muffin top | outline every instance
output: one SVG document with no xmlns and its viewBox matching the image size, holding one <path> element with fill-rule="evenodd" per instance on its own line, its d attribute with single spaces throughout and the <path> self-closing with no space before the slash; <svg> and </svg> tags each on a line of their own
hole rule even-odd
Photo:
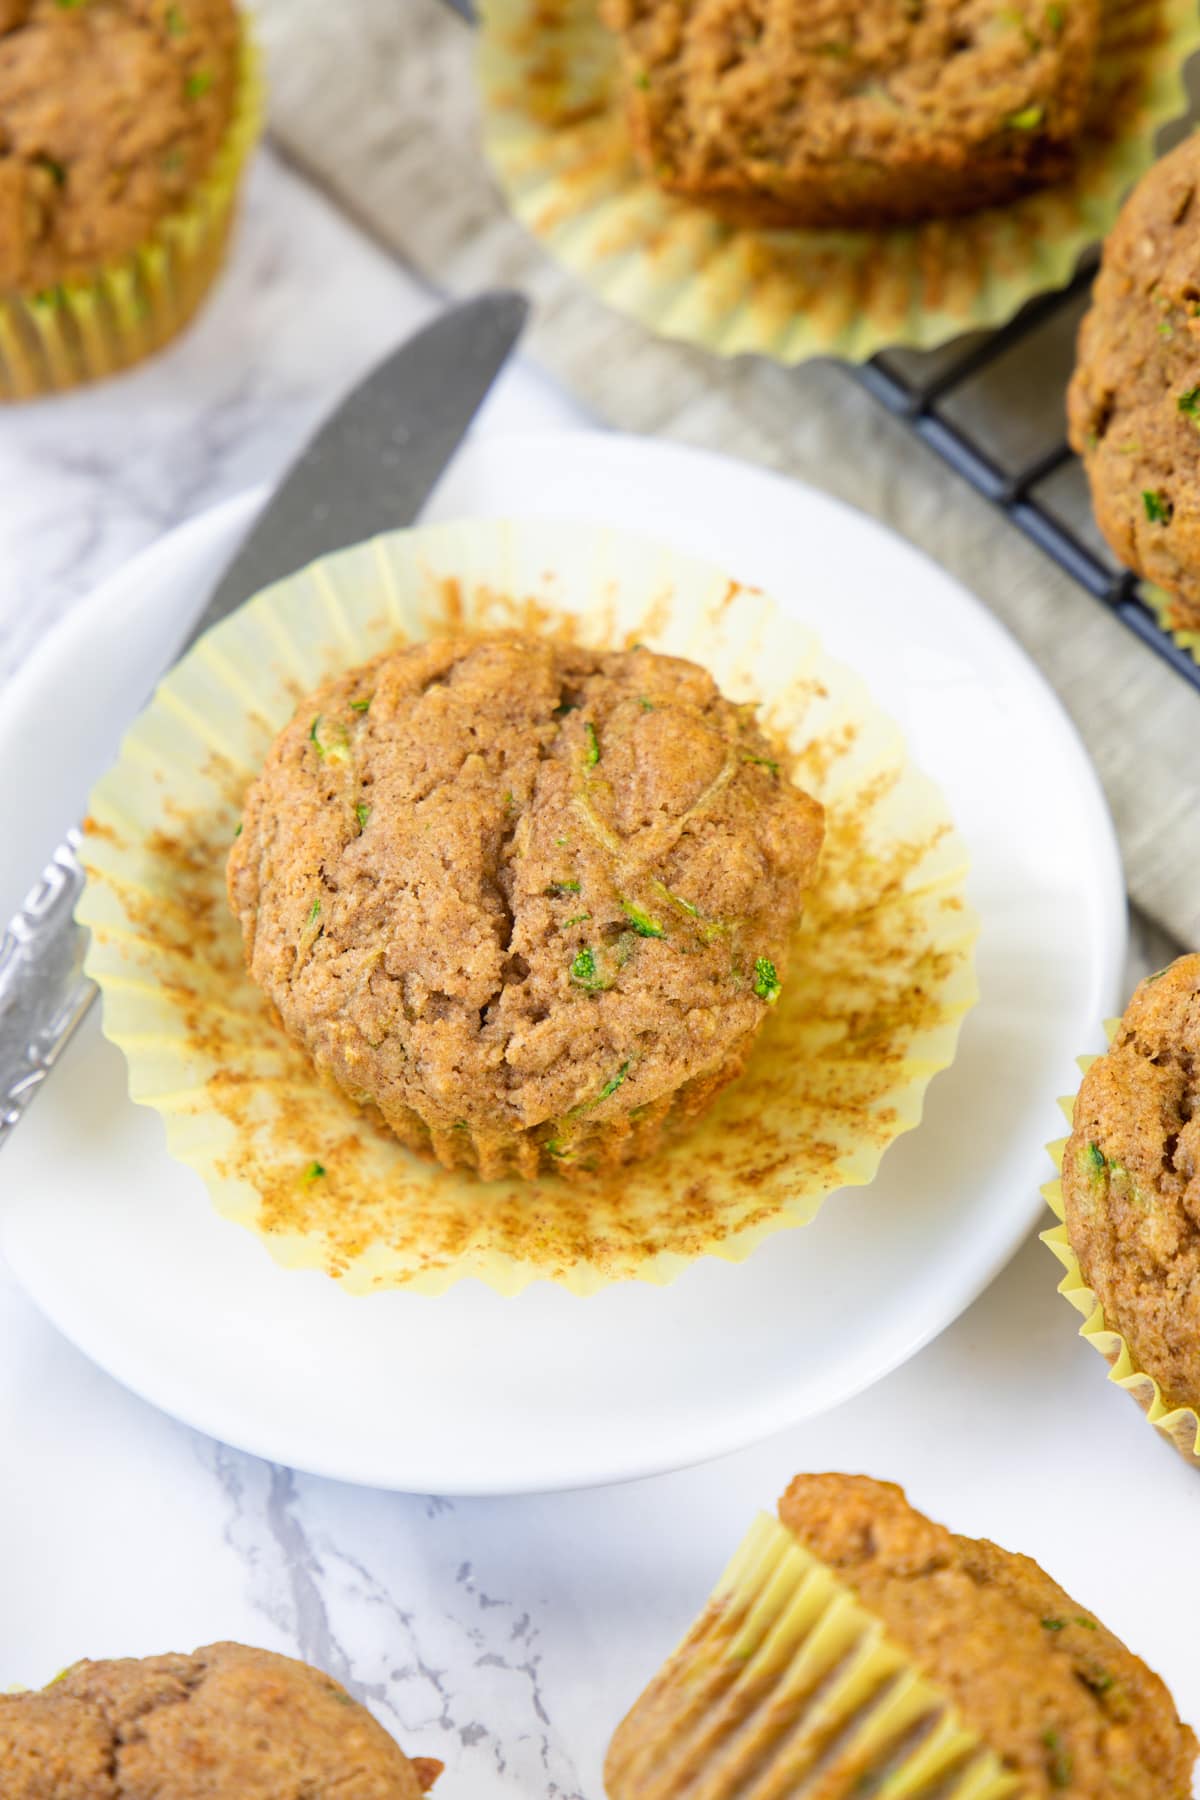
<svg viewBox="0 0 1200 1800">
<path fill-rule="evenodd" d="M 162 216 L 180 207 L 211 163 L 232 113 L 239 31 L 232 0 L 0 0 L 0 287 L 38 294 L 72 278 L 88 278 L 103 264 L 144 244 Z"/>
<path fill-rule="evenodd" d="M 1121 561 L 1178 597 L 1180 624 L 1200 625 L 1200 241 L 1197 237 L 1200 138 L 1191 135 L 1146 173 L 1130 195 L 1106 244 L 1091 307 L 1082 324 L 1068 403 L 1071 443 L 1085 460 L 1098 524 Z"/>
<path fill-rule="evenodd" d="M 1155 1377 L 1170 1404 L 1200 1406 L 1200 957 L 1191 953 L 1139 984 L 1108 1051 L 1090 1066 L 1081 1083 L 1063 1163 L 1062 1190 L 1068 1235 L 1086 1281 L 1103 1305 L 1106 1323 L 1125 1337 L 1138 1366 Z"/>
<path fill-rule="evenodd" d="M 1084 1800 L 1189 1800 L 1197 1744 L 1161 1681 L 1092 1615 L 1069 1596 L 1031 1560 L 986 1542 L 953 1535 L 911 1508 L 899 1487 L 864 1477 L 828 1474 L 796 1477 L 779 1503 L 780 1520 L 810 1552 L 825 1562 L 883 1623 L 889 1636 L 956 1705 L 967 1723 L 1028 1786 L 1024 1791 L 1037 1800 L 1056 1800 L 1065 1791 Z"/>
<path fill-rule="evenodd" d="M 996 181 L 984 168 L 1008 172 L 1010 192 L 1064 172 L 1061 157 L 1041 168 L 1052 146 L 1072 146 L 1082 127 L 1099 24 L 1098 0 L 928 0 L 918 6 L 866 0 L 849 9 L 839 0 L 647 0 L 606 0 L 606 17 L 628 45 L 633 132 L 667 186 L 700 193 L 737 169 L 767 195 L 802 207 L 809 223 L 821 223 L 819 195 L 793 185 L 807 173 L 822 171 L 829 222 L 856 214 L 901 218 L 981 204 L 993 198 Z"/>
<path fill-rule="evenodd" d="M 0 1696 L 0 1767 L 4 1800 L 195 1800 L 237 1795 L 238 1800 L 308 1800 L 335 1793 L 339 1800 L 418 1800 L 440 1771 L 437 1762 L 412 1763 L 373 1717 L 330 1677 L 302 1663 L 265 1651 L 224 1642 L 184 1655 L 78 1663 L 41 1692 Z"/>
<path fill-rule="evenodd" d="M 249 970 L 319 1066 L 357 1099 L 371 1101 L 407 1142 L 413 1115 L 428 1126 L 435 1153 L 453 1161 L 453 1145 L 527 1138 L 524 1171 L 576 1161 L 582 1145 L 718 1070 L 758 1029 L 782 988 L 791 932 L 818 860 L 822 809 L 790 784 L 750 707 L 727 702 L 702 668 L 640 649 L 604 654 L 530 637 L 444 638 L 403 648 L 330 682 L 302 705 L 250 790 L 229 863 L 229 894 L 243 931 Z"/>
</svg>

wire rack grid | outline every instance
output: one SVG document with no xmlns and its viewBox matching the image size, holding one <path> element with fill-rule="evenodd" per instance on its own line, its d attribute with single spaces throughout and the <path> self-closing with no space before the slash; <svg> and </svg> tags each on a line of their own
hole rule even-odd
<svg viewBox="0 0 1200 1800">
<path fill-rule="evenodd" d="M 1082 466 L 1065 437 L 1065 395 L 1073 364 L 1075 338 L 1099 259 L 1097 250 L 1084 258 L 1069 285 L 1033 299 L 1004 327 L 967 336 L 932 352 L 885 351 L 862 365 L 842 365 L 847 373 L 1141 640 L 1200 692 L 1200 665 L 1161 624 L 1135 575 L 1117 563 L 1096 528 Z M 469 25 L 477 22 L 472 0 L 445 0 Z M 1170 137 L 1185 128 L 1182 120 Z"/>
</svg>

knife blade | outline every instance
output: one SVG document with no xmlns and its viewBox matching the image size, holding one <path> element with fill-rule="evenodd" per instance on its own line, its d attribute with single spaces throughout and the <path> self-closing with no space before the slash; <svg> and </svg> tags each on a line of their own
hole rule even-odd
<svg viewBox="0 0 1200 1800">
<path fill-rule="evenodd" d="M 177 652 L 176 661 L 201 635 L 261 588 L 294 572 L 318 556 L 415 521 L 520 337 L 529 310 L 526 300 L 514 293 L 495 291 L 453 307 L 390 354 L 339 404 L 301 451 L 246 537 Z M 0 942 L 0 1149 L 51 1072 L 97 993 L 82 967 L 87 935 L 72 915 L 85 878 L 77 858 L 79 831 L 70 830 Z"/>
</svg>

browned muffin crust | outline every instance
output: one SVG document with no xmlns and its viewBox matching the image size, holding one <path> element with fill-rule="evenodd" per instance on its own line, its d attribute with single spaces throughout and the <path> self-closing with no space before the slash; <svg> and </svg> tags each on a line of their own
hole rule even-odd
<svg viewBox="0 0 1200 1800">
<path fill-rule="evenodd" d="M 1124 1336 L 1139 1367 L 1155 1377 L 1169 1403 L 1200 1408 L 1200 955 L 1190 953 L 1138 986 L 1108 1051 L 1088 1068 L 1077 1097 L 1062 1169 L 1062 1190 L 1068 1235 L 1085 1279 L 1103 1305 L 1107 1325 Z"/>
<path fill-rule="evenodd" d="M 1106 243 L 1090 309 L 1082 324 L 1068 402 L 1071 443 L 1085 461 L 1098 526 L 1121 561 L 1174 596 L 1173 623 L 1179 628 L 1200 627 L 1200 265 L 1199 138 L 1192 135 L 1153 167 L 1135 187 Z"/>
<path fill-rule="evenodd" d="M 1059 179 L 1068 171 L 1084 120 L 1099 23 L 1099 0 L 925 0 L 905 7 L 892 0 L 862 0 L 853 9 L 836 0 L 619 0 L 604 0 L 606 21 L 621 35 L 632 137 L 641 163 L 664 189 L 700 202 L 737 221 L 781 225 L 877 225 L 966 212 Z"/>
<path fill-rule="evenodd" d="M 779 1518 L 806 1548 L 837 1572 L 930 1681 L 951 1697 L 969 1726 L 1026 1782 L 1029 1800 L 1059 1800 L 1064 1792 L 1083 1800 L 1190 1800 L 1197 1744 L 1160 1679 L 1030 1559 L 983 1541 L 957 1536 L 912 1509 L 900 1487 L 863 1477 L 829 1474 L 796 1477 L 780 1501 Z"/>
<path fill-rule="evenodd" d="M 335 1681 L 308 1665 L 265 1651 L 224 1642 L 184 1655 L 79 1663 L 41 1692 L 0 1696 L 0 1793 L 9 1800 L 218 1800 L 419 1800 L 442 1767 L 434 1761 L 411 1763 L 380 1724 Z"/>
<path fill-rule="evenodd" d="M 238 50 L 238 23 L 230 0 L 0 0 L 0 288 L 38 294 L 75 278 L 87 279 L 103 264 L 144 244 L 163 215 L 179 208 L 209 167 L 231 116 Z"/>
<path fill-rule="evenodd" d="M 821 808 L 789 783 L 749 707 L 728 703 L 702 668 L 640 649 L 603 655 L 530 637 L 448 638 L 404 648 L 330 682 L 302 705 L 250 790 L 229 863 L 229 900 L 242 925 L 249 971 L 321 1070 L 361 1104 L 371 1103 L 404 1144 L 487 1175 L 591 1172 L 651 1149 L 666 1121 L 692 1117 L 740 1067 L 785 978 L 790 937 L 816 866 L 823 831 Z"/>
</svg>

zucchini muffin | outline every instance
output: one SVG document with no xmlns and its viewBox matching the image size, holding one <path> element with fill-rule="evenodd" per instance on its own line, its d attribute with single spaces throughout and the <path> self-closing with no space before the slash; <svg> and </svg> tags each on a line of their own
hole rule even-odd
<svg viewBox="0 0 1200 1800">
<path fill-rule="evenodd" d="M 300 1662 L 261 1650 L 224 1642 L 184 1655 L 78 1663 L 40 1692 L 0 1696 L 0 1788 L 5 1800 L 189 1800 L 216 1800 L 217 1795 L 251 1800 L 419 1800 L 441 1771 L 439 1762 L 408 1760 L 383 1727 L 332 1678 Z"/>
<path fill-rule="evenodd" d="M 792 933 L 818 865 L 823 809 L 792 785 L 749 706 L 728 702 L 702 668 L 640 648 L 607 654 L 510 634 L 412 644 L 330 681 L 302 704 L 249 791 L 228 866 L 229 899 L 242 928 L 248 970 L 322 1074 L 379 1117 L 410 1148 L 486 1176 L 591 1173 L 648 1153 L 670 1124 L 693 1118 L 738 1071 L 782 988 Z"/>
<path fill-rule="evenodd" d="M 167 326 L 142 259 L 167 219 L 182 213 L 212 171 L 231 130 L 242 84 L 240 27 L 230 0 L 0 0 L 0 302 L 18 342 L 3 344 L 4 355 L 15 360 L 23 342 L 31 362 L 41 355 L 45 386 L 64 385 L 73 353 L 76 379 L 90 374 L 89 356 L 100 354 L 87 333 L 105 341 L 112 366 L 130 359 L 121 304 L 126 300 L 141 324 L 141 348 L 153 347 Z M 157 245 L 172 261 L 174 325 L 203 289 L 196 255 L 203 232 L 193 231 L 194 242 Z M 129 294 L 103 291 L 102 276 L 124 269 L 133 285 Z M 40 326 L 37 305 L 54 313 L 61 330 Z"/>
<path fill-rule="evenodd" d="M 956 1536 L 911 1508 L 900 1488 L 864 1477 L 828 1474 L 796 1477 L 779 1503 L 779 1520 L 760 1519 L 696 1625 L 620 1726 L 609 1750 L 605 1780 L 611 1800 L 663 1800 L 703 1793 L 705 1800 L 812 1790 L 828 1800 L 896 1791 L 918 1800 L 1055 1800 L 1064 1790 L 1087 1800 L 1190 1800 L 1197 1745 L 1159 1678 L 1032 1561 L 985 1541 Z"/>
<path fill-rule="evenodd" d="M 1156 1379 L 1168 1406 L 1200 1409 L 1200 955 L 1190 953 L 1139 985 L 1107 1052 L 1088 1067 L 1077 1098 L 1062 1167 L 1062 1196 L 1067 1233 L 1085 1281 L 1103 1306 L 1106 1327 L 1124 1336 L 1136 1366 Z"/>
<path fill-rule="evenodd" d="M 1172 595 L 1172 623 L 1177 627 L 1200 628 L 1200 248 L 1197 240 L 1200 139 L 1192 134 L 1150 170 L 1135 187 L 1105 245 L 1091 308 L 1082 323 L 1068 405 L 1071 443 L 1084 460 L 1099 528 L 1122 562 Z"/>
<path fill-rule="evenodd" d="M 853 9 L 827 0 L 604 0 L 606 21 L 621 36 L 632 137 L 641 163 L 664 190 L 693 199 L 738 222 L 785 226 L 868 226 L 957 214 L 1004 201 L 1061 178 L 1069 169 L 1084 121 L 1099 25 L 1099 0 L 927 0 L 917 6 L 866 0 Z"/>
</svg>

